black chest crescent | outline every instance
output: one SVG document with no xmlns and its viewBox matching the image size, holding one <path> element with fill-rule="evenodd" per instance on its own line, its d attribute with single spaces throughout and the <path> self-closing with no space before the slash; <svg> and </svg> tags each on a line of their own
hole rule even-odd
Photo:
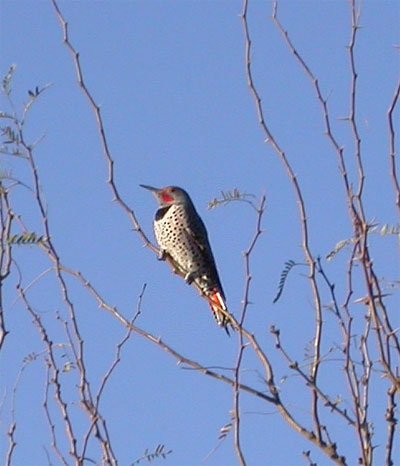
<svg viewBox="0 0 400 466">
<path fill-rule="evenodd" d="M 173 205 L 169 206 L 168 206 L 160 208 L 156 211 L 155 217 L 155 221 L 157 221 L 161 220 L 165 216 L 168 211 L 172 206 Z"/>
</svg>

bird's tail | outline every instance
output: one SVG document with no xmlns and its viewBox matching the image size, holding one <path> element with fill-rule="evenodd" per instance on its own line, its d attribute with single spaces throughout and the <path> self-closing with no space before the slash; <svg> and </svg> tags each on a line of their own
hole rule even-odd
<svg viewBox="0 0 400 466">
<path fill-rule="evenodd" d="M 208 297 L 210 306 L 214 316 L 219 326 L 223 327 L 229 336 L 229 331 L 228 326 L 230 323 L 228 315 L 228 310 L 225 301 L 224 297 L 221 292 L 217 291 L 218 290 L 213 290 Z"/>
</svg>

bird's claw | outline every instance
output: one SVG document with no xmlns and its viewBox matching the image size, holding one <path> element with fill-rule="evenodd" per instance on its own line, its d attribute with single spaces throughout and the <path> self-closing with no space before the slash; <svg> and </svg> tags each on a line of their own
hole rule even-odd
<svg viewBox="0 0 400 466">
<path fill-rule="evenodd" d="M 184 278 L 187 284 L 190 285 L 191 285 L 194 279 L 194 275 L 193 272 L 188 272 L 185 276 Z"/>
<path fill-rule="evenodd" d="M 157 258 L 160 261 L 162 261 L 166 260 L 166 251 L 164 249 L 160 249 L 160 251 Z"/>
</svg>

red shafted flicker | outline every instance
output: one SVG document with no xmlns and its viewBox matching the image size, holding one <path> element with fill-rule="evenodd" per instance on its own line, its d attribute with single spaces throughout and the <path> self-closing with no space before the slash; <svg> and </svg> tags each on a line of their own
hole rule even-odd
<svg viewBox="0 0 400 466">
<path fill-rule="evenodd" d="M 190 198 L 186 191 L 176 186 L 171 186 L 159 189 L 144 185 L 140 186 L 151 191 L 158 201 L 159 207 L 155 214 L 154 227 L 154 233 L 160 249 L 160 259 L 165 260 L 168 256 L 176 263 L 188 284 L 195 284 L 208 301 L 217 323 L 229 333 L 228 328 L 229 321 L 226 315 L 228 313 L 224 294 L 209 241 L 207 231 Z"/>
</svg>

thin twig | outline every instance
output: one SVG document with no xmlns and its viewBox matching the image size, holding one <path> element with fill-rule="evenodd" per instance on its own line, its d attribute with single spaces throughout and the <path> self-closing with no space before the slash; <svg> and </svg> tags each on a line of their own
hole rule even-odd
<svg viewBox="0 0 400 466">
<path fill-rule="evenodd" d="M 345 458 L 338 453 L 337 447 L 334 443 L 328 444 L 323 441 L 319 440 L 313 432 L 308 430 L 296 421 L 279 397 L 279 391 L 275 383 L 272 366 L 267 356 L 263 351 L 258 342 L 255 336 L 244 328 L 240 326 L 239 322 L 233 316 L 229 314 L 230 323 L 238 332 L 242 332 L 252 347 L 255 353 L 261 362 L 266 372 L 266 382 L 272 396 L 247 385 L 240 383 L 239 389 L 263 400 L 275 405 L 282 416 L 290 426 L 307 439 L 318 447 L 337 464 L 342 465 L 346 464 Z M 180 365 L 186 365 L 208 376 L 234 387 L 236 381 L 224 375 L 211 370 L 204 366 L 182 355 L 165 343 L 162 339 L 127 321 L 115 306 L 111 306 L 107 304 L 98 292 L 85 278 L 81 273 L 67 268 L 63 266 L 60 266 L 63 271 L 70 274 L 79 280 L 88 290 L 96 300 L 101 308 L 109 312 L 127 328 L 140 335 L 149 341 L 158 346 L 177 360 Z"/>
<path fill-rule="evenodd" d="M 53 344 L 49 337 L 47 332 L 41 321 L 40 317 L 33 309 L 28 301 L 20 283 L 17 284 L 17 289 L 26 308 L 33 318 L 35 324 L 41 333 L 42 339 L 47 349 L 48 357 L 48 362 L 52 373 L 51 378 L 51 382 L 54 387 L 56 401 L 61 411 L 70 447 L 70 454 L 74 459 L 78 465 L 83 465 L 83 460 L 79 455 L 77 449 L 77 439 L 75 435 L 73 426 L 69 412 L 69 408 L 67 403 L 64 399 L 62 387 L 59 376 L 60 372 L 56 362 L 53 350 Z"/>
<path fill-rule="evenodd" d="M 103 462 L 110 466 L 117 466 L 117 460 L 113 452 L 109 435 L 106 426 L 106 422 L 99 410 L 97 404 L 94 404 L 92 400 L 92 396 L 89 390 L 89 383 L 86 377 L 86 371 L 80 373 L 81 382 L 80 387 L 81 404 L 84 408 L 90 419 L 91 423 L 90 427 L 84 441 L 84 447 L 82 448 L 81 457 L 87 459 L 86 454 L 86 445 L 93 430 L 95 435 L 101 446 L 103 453 Z M 74 341 L 69 328 L 68 322 L 58 315 L 58 318 L 63 324 L 68 341 L 74 355 L 75 364 L 80 372 L 80 362 L 78 359 L 80 356 L 74 349 Z"/>
<path fill-rule="evenodd" d="M 78 84 L 84 94 L 88 100 L 91 107 L 95 115 L 97 125 L 105 159 L 108 167 L 108 183 L 112 192 L 115 201 L 129 217 L 133 225 L 134 231 L 136 231 L 144 242 L 145 246 L 152 250 L 155 254 L 159 255 L 159 250 L 152 244 L 142 229 L 138 221 L 134 212 L 122 198 L 115 182 L 114 174 L 114 160 L 111 155 L 105 129 L 100 106 L 96 102 L 92 94 L 86 84 L 83 75 L 79 54 L 70 41 L 69 36 L 68 23 L 65 19 L 56 1 L 57 0 L 51 0 L 62 28 L 63 34 L 63 42 L 70 52 L 75 66 L 76 73 Z"/>
<path fill-rule="evenodd" d="M 5 311 L 3 305 L 3 285 L 4 281 L 9 275 L 11 270 L 12 256 L 12 248 L 9 241 L 12 223 L 13 221 L 13 216 L 9 202 L 7 189 L 3 185 L 0 179 L 0 225 L 1 229 L 0 248 L 0 352 L 1 350 L 8 332 L 6 329 L 5 318 Z"/>
<path fill-rule="evenodd" d="M 386 448 L 386 459 L 385 464 L 388 466 L 392 466 L 395 464 L 393 460 L 393 453 L 395 434 L 398 423 L 396 416 L 395 418 L 396 410 L 395 395 L 396 391 L 396 387 L 392 386 L 388 391 L 388 407 L 386 413 L 386 420 L 388 424 L 388 430 Z"/>
<path fill-rule="evenodd" d="M 51 362 L 47 360 L 46 367 L 46 378 L 43 403 L 42 405 L 45 412 L 46 417 L 48 425 L 50 430 L 52 442 L 52 448 L 57 456 L 59 460 L 64 466 L 68 466 L 68 463 L 58 446 L 56 431 L 55 425 L 52 418 L 49 406 L 49 393 L 51 384 L 52 370 Z"/>
<path fill-rule="evenodd" d="M 367 319 L 367 323 L 364 334 L 361 337 L 361 351 L 363 362 L 364 373 L 362 379 L 362 386 L 363 396 L 361 396 L 360 389 L 360 381 L 356 374 L 356 370 L 352 367 L 351 374 L 353 375 L 351 383 L 354 388 L 353 392 L 354 406 L 357 418 L 357 430 L 360 442 L 361 452 L 363 463 L 365 466 L 372 464 L 373 455 L 372 438 L 372 434 L 369 428 L 368 415 L 369 395 L 369 386 L 372 364 L 370 360 L 367 344 L 370 326 L 370 319 Z M 355 0 L 350 0 L 351 20 L 351 35 L 350 42 L 348 47 L 351 79 L 350 104 L 350 109 L 349 120 L 353 134 L 355 150 L 354 150 L 358 173 L 358 190 L 354 197 L 357 203 L 357 208 L 362 224 L 366 225 L 366 219 L 363 205 L 362 196 L 365 178 L 361 152 L 361 139 L 358 128 L 356 118 L 357 111 L 356 107 L 357 101 L 357 82 L 358 76 L 356 68 L 355 55 L 355 48 L 357 36 L 359 28 L 360 11 L 357 11 Z M 363 243 L 367 245 L 367 239 L 368 229 L 363 228 L 362 231 L 365 236 Z M 353 361 L 349 356 L 348 363 L 354 366 Z"/>
<path fill-rule="evenodd" d="M 368 319 L 365 328 L 364 333 L 361 337 L 361 341 L 360 350 L 362 358 L 362 366 L 364 373 L 361 380 L 358 376 L 355 362 L 351 352 L 352 327 L 353 319 L 348 312 L 346 307 L 347 324 L 341 316 L 334 289 L 334 285 L 330 281 L 323 269 L 320 260 L 318 260 L 318 270 L 329 287 L 334 305 L 335 315 L 337 316 L 344 338 L 343 352 L 345 356 L 345 364 L 344 368 L 349 388 L 355 416 L 355 420 L 351 423 L 356 429 L 357 434 L 363 458 L 363 462 L 367 460 L 370 454 L 371 440 L 371 435 L 367 417 L 369 397 L 368 397 L 372 364 L 369 356 L 368 345 L 367 343 L 370 329 L 370 319 Z M 364 391 L 361 397 L 360 390 Z"/>
<path fill-rule="evenodd" d="M 308 451 L 303 451 L 303 455 L 309 465 L 310 466 L 317 466 L 317 463 L 314 463 L 311 458 L 311 453 L 308 449 Z"/>
<path fill-rule="evenodd" d="M 259 123 L 266 137 L 266 141 L 270 144 L 285 168 L 293 187 L 296 196 L 299 213 L 302 232 L 302 246 L 309 268 L 309 279 L 314 299 L 314 304 L 316 315 L 316 324 L 314 342 L 314 352 L 313 361 L 311 365 L 311 376 L 315 384 L 317 384 L 318 373 L 320 365 L 320 357 L 323 325 L 321 300 L 318 286 L 316 278 L 316 262 L 311 250 L 309 242 L 309 230 L 305 204 L 301 188 L 294 171 L 285 153 L 278 144 L 267 124 L 264 114 L 261 98 L 255 86 L 252 72 L 251 55 L 251 41 L 247 16 L 249 0 L 244 0 L 242 18 L 245 40 L 245 60 L 247 83 L 254 100 L 258 117 Z M 322 441 L 320 424 L 318 410 L 318 396 L 317 391 L 313 390 L 312 408 L 315 428 L 318 440 Z M 277 4 L 275 1 L 273 9 L 273 19 L 276 18 L 277 10 Z"/>
<path fill-rule="evenodd" d="M 12 462 L 12 457 L 17 444 L 15 440 L 15 432 L 17 424 L 14 420 L 11 425 L 7 433 L 7 435 L 9 438 L 9 446 L 6 457 L 6 463 L 5 461 L 6 466 L 11 466 Z"/>
<path fill-rule="evenodd" d="M 323 98 L 318 80 L 295 47 L 287 32 L 277 18 L 277 2 L 274 3 L 273 20 L 284 38 L 290 50 L 304 71 L 311 81 L 318 100 L 320 102 L 327 136 L 338 156 L 340 169 L 345 188 L 346 195 L 354 231 L 354 235 L 357 258 L 362 264 L 368 299 L 367 303 L 371 310 L 378 349 L 380 354 L 380 361 L 392 383 L 398 387 L 400 394 L 400 383 L 389 363 L 390 355 L 386 350 L 384 342 L 383 330 L 389 335 L 399 356 L 400 354 L 400 344 L 396 332 L 394 332 L 389 319 L 386 307 L 383 301 L 379 281 L 373 269 L 373 262 L 370 257 L 368 245 L 368 236 L 369 226 L 365 218 L 362 200 L 357 194 L 361 194 L 365 179 L 362 167 L 358 130 L 355 124 L 356 112 L 355 102 L 357 77 L 355 73 L 354 54 L 355 35 L 359 27 L 357 23 L 359 15 L 356 11 L 354 0 L 350 0 L 352 20 L 352 32 L 350 42 L 350 67 L 352 75 L 351 95 L 350 104 L 351 108 L 349 121 L 352 118 L 353 135 L 356 129 L 356 158 L 359 171 L 359 185 L 358 192 L 354 196 L 344 157 L 344 151 L 333 134 L 331 127 L 331 120 L 327 104 L 327 100 Z M 378 311 L 377 304 L 381 310 L 382 319 Z M 350 269 L 353 265 L 353 261 L 350 261 Z M 398 98 L 394 97 L 394 105 Z"/>
<path fill-rule="evenodd" d="M 24 131 L 24 122 L 15 117 L 14 122 L 17 128 L 18 140 L 18 144 L 25 150 L 26 158 L 29 164 L 33 178 L 33 183 L 34 187 L 33 191 L 35 200 L 40 213 L 46 238 L 46 241 L 38 244 L 45 252 L 54 264 L 55 274 L 61 290 L 63 300 L 68 311 L 72 330 L 71 334 L 68 322 L 63 321 L 66 334 L 68 338 L 78 371 L 80 380 L 78 385 L 80 396 L 80 401 L 93 425 L 95 430 L 95 434 L 103 450 L 103 459 L 110 464 L 116 464 L 116 459 L 113 453 L 110 440 L 106 426 L 106 422 L 95 407 L 87 375 L 84 354 L 84 342 L 81 336 L 74 305 L 71 299 L 69 290 L 60 266 L 60 259 L 53 242 L 51 238 L 49 222 L 47 211 L 40 187 L 39 174 L 34 158 L 32 146 L 25 142 Z M 24 302 L 25 306 L 31 313 L 33 310 L 27 307 L 28 303 L 26 299 L 26 291 L 19 285 L 19 294 L 21 298 L 25 298 Z M 36 319 L 35 322 L 39 328 L 42 334 L 42 338 L 45 342 L 44 332 L 48 340 L 46 331 L 40 321 Z M 72 423 L 68 423 L 67 433 L 71 436 L 72 428 Z M 76 443 L 76 439 L 71 437 L 71 442 L 75 440 L 75 450 L 73 454 L 77 457 Z M 63 413 L 67 407 L 59 405 Z M 61 396 L 57 396 L 57 401 L 61 403 Z M 61 392 L 61 383 L 56 389 Z M 59 370 L 52 364 L 53 371 Z M 24 227 L 21 219 L 18 218 L 19 223 Z M 103 429 L 103 434 L 101 431 L 101 426 Z"/>
<path fill-rule="evenodd" d="M 234 426 L 234 438 L 235 448 L 239 462 L 242 466 L 246 465 L 246 463 L 241 446 L 240 437 L 240 413 L 239 404 L 240 392 L 239 388 L 240 378 L 240 370 L 246 345 L 244 341 L 244 337 L 242 332 L 238 333 L 239 347 L 236 365 L 234 371 L 234 378 L 235 382 L 234 389 L 234 408 L 233 412 Z M 249 247 L 244 254 L 245 262 L 245 272 L 246 276 L 245 285 L 245 291 L 241 316 L 239 322 L 240 327 L 242 328 L 244 324 L 248 307 L 250 303 L 249 299 L 250 287 L 252 277 L 250 267 L 250 257 L 262 232 L 261 227 L 262 216 L 265 210 L 265 196 L 263 196 L 261 200 L 259 208 L 257 210 L 258 215 L 257 218 L 256 231 Z"/>
<path fill-rule="evenodd" d="M 400 97 L 400 79 L 399 79 L 394 95 L 387 113 L 388 117 L 389 137 L 389 142 L 390 150 L 389 154 L 390 160 L 390 173 L 394 187 L 395 193 L 395 201 L 399 215 L 400 217 L 400 185 L 397 174 L 396 151 L 396 137 L 395 126 L 393 120 L 394 113 Z"/>
<path fill-rule="evenodd" d="M 99 411 L 99 406 L 107 383 L 110 379 L 112 374 L 121 360 L 121 354 L 122 348 L 129 339 L 133 330 L 129 327 L 126 334 L 123 338 L 117 345 L 115 358 L 111 365 L 109 369 L 104 376 L 100 384 L 100 387 L 95 398 L 96 400 L 94 410 L 97 414 Z M 86 451 L 91 433 L 96 422 L 98 418 L 93 418 L 92 422 L 86 435 L 85 436 L 83 441 L 82 456 L 85 456 Z M 138 301 L 137 309 L 135 314 L 129 324 L 133 324 L 140 314 L 141 310 L 142 301 L 146 287 L 145 283 L 139 296 Z M 106 433 L 107 433 L 105 421 L 104 420 L 103 427 Z M 114 460 L 116 461 L 115 457 L 110 446 L 111 452 Z"/>
<path fill-rule="evenodd" d="M 311 377 L 306 374 L 301 368 L 298 363 L 289 356 L 288 352 L 284 348 L 280 336 L 280 331 L 274 327 L 271 327 L 270 331 L 274 335 L 275 339 L 275 346 L 281 353 L 284 357 L 288 363 L 290 369 L 294 371 L 303 378 L 307 386 L 314 388 L 318 393 L 319 397 L 324 400 L 325 406 L 329 407 L 331 411 L 335 412 L 344 418 L 349 425 L 355 426 L 356 424 L 355 420 L 350 416 L 346 409 L 342 409 L 338 406 L 337 402 L 331 400 L 331 399 L 327 394 L 323 392 L 319 386 L 315 385 Z"/>
<path fill-rule="evenodd" d="M 359 182 L 357 191 L 355 194 L 355 198 L 359 201 L 358 205 L 359 211 L 363 217 L 364 214 L 362 202 L 361 202 L 365 178 L 361 152 L 361 140 L 356 119 L 357 110 L 356 106 L 357 102 L 357 86 L 358 74 L 356 69 L 355 52 L 356 40 L 358 36 L 360 13 L 356 8 L 356 0 L 350 0 L 351 15 L 352 25 L 350 42 L 348 46 L 351 80 L 350 103 L 349 121 L 351 126 L 355 145 L 355 155 L 358 171 Z"/>
</svg>

